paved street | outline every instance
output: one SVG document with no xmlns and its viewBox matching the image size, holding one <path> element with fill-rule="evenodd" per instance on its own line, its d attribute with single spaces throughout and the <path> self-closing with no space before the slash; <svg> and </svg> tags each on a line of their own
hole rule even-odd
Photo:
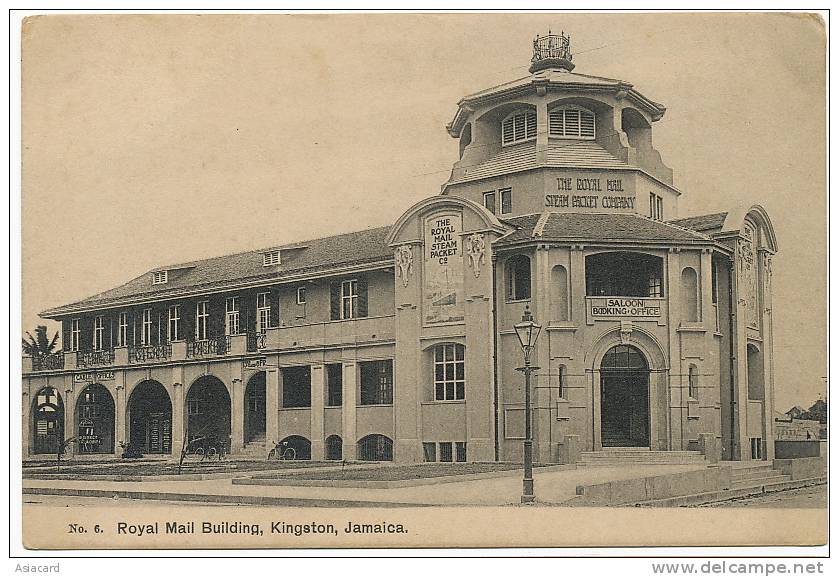
<svg viewBox="0 0 839 577">
<path fill-rule="evenodd" d="M 725 508 L 747 507 L 752 508 L 827 508 L 827 484 L 779 492 L 748 498 L 739 499 L 706 505 L 706 507 Z"/>
</svg>

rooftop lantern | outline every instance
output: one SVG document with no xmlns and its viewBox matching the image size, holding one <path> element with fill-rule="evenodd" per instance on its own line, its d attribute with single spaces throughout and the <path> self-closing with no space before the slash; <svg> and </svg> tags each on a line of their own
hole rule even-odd
<svg viewBox="0 0 839 577">
<path fill-rule="evenodd" d="M 575 66 L 572 62 L 572 55 L 570 45 L 570 36 L 564 34 L 564 31 L 557 35 L 551 34 L 550 29 L 548 34 L 544 36 L 537 35 L 533 42 L 533 55 L 531 60 L 530 73 L 534 73 L 547 68 L 557 68 L 569 72 L 573 70 Z"/>
</svg>

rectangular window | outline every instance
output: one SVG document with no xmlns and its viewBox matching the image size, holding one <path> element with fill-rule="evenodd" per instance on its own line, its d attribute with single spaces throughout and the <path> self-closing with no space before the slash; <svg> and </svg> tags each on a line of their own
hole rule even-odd
<svg viewBox="0 0 839 577">
<path fill-rule="evenodd" d="M 663 220 L 663 201 L 662 197 L 656 194 L 651 192 L 649 201 L 650 205 L 649 210 L 650 214 L 650 218 L 657 220 Z"/>
<path fill-rule="evenodd" d="M 455 442 L 455 458 L 456 462 L 466 462 L 466 442 Z"/>
<path fill-rule="evenodd" d="M 166 284 L 168 281 L 168 271 L 158 271 L 153 273 L 153 284 Z"/>
<path fill-rule="evenodd" d="M 649 277 L 648 287 L 649 297 L 655 297 L 659 298 L 663 296 L 662 283 L 662 278 L 656 272 L 652 272 Z"/>
<path fill-rule="evenodd" d="M 142 310 L 142 324 L 141 341 L 142 345 L 148 346 L 152 344 L 151 340 L 152 338 L 152 308 L 147 308 Z"/>
<path fill-rule="evenodd" d="M 751 450 L 751 458 L 754 460 L 762 460 L 762 438 L 750 438 Z"/>
<path fill-rule="evenodd" d="M 465 391 L 464 358 L 465 346 L 457 344 L 443 344 L 435 347 L 434 352 L 435 390 L 435 400 L 439 401 L 454 400 L 463 400 Z"/>
<path fill-rule="evenodd" d="M 302 305 L 306 303 L 306 287 L 302 286 L 297 288 L 297 294 L 296 301 L 298 305 Z"/>
<path fill-rule="evenodd" d="M 341 363 L 326 364 L 326 385 L 327 391 L 326 406 L 333 407 L 338 407 L 342 405 L 342 378 L 343 368 Z"/>
<path fill-rule="evenodd" d="M 440 442 L 439 445 L 440 458 L 440 462 L 452 462 L 453 458 L 452 443 L 448 442 Z"/>
<path fill-rule="evenodd" d="M 279 250 L 266 251 L 268 252 L 263 253 L 263 266 L 269 266 L 278 265 L 280 262 L 280 257 Z"/>
<path fill-rule="evenodd" d="M 187 402 L 188 415 L 200 415 L 200 403 L 198 399 L 189 399 Z"/>
<path fill-rule="evenodd" d="M 81 335 L 80 328 L 80 319 L 71 319 L 70 340 L 70 351 L 79 351 L 80 335 Z"/>
<path fill-rule="evenodd" d="M 118 325 L 117 346 L 122 347 L 127 346 L 128 342 L 128 312 L 120 312 L 118 318 Z"/>
<path fill-rule="evenodd" d="M 196 314 L 195 337 L 198 341 L 206 340 L 208 336 L 209 301 L 201 301 L 196 304 Z"/>
<path fill-rule="evenodd" d="M 168 341 L 176 341 L 180 339 L 179 324 L 180 326 L 180 305 L 172 305 L 169 307 L 168 318 Z"/>
<path fill-rule="evenodd" d="M 424 462 L 436 462 L 436 443 L 428 442 L 423 442 Z"/>
<path fill-rule="evenodd" d="M 489 192 L 485 192 L 483 195 L 484 201 L 484 205 L 487 210 L 493 214 L 497 213 L 496 212 L 496 193 L 493 191 Z"/>
<path fill-rule="evenodd" d="M 698 379 L 699 377 L 697 368 L 693 366 L 689 366 L 688 383 L 688 396 L 693 399 L 698 399 L 698 392 L 699 384 Z"/>
<path fill-rule="evenodd" d="M 358 281 L 354 279 L 341 282 L 341 319 L 350 319 L 358 317 Z"/>
<path fill-rule="evenodd" d="M 558 395 L 560 399 L 565 399 L 567 395 L 567 367 L 564 365 L 559 365 L 558 370 Z"/>
<path fill-rule="evenodd" d="M 658 220 L 664 220 L 663 209 L 663 200 L 661 196 L 657 197 L 657 216 Z"/>
<path fill-rule="evenodd" d="M 228 297 L 226 300 L 226 310 L 225 335 L 238 335 L 240 327 L 239 302 L 239 297 Z"/>
<path fill-rule="evenodd" d="M 371 405 L 392 404 L 393 400 L 393 364 L 392 360 L 383 360 L 359 363 L 360 367 L 361 392 L 360 397 L 360 405 Z"/>
<path fill-rule="evenodd" d="M 511 188 L 506 188 L 499 191 L 501 198 L 501 214 L 508 214 L 512 212 L 512 195 Z"/>
<path fill-rule="evenodd" d="M 100 351 L 103 349 L 104 341 L 104 316 L 96 316 L 94 320 L 93 350 Z"/>
<path fill-rule="evenodd" d="M 256 306 L 257 313 L 256 318 L 256 329 L 257 333 L 265 333 L 270 326 L 270 314 L 271 310 L 270 305 L 270 292 L 257 293 Z"/>
<path fill-rule="evenodd" d="M 309 366 L 298 366 L 296 367 L 288 367 L 282 369 L 282 407 L 287 408 L 311 407 L 311 371 Z"/>
</svg>

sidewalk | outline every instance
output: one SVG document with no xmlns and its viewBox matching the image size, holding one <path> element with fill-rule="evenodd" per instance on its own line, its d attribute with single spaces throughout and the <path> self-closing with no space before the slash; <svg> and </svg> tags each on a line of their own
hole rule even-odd
<svg viewBox="0 0 839 577">
<path fill-rule="evenodd" d="M 83 495 L 110 498 L 117 492 L 124 498 L 130 498 L 202 501 L 209 502 L 235 502 L 238 497 L 243 497 L 242 502 L 269 505 L 312 506 L 399 506 L 424 505 L 504 505 L 519 504 L 522 485 L 520 476 L 478 479 L 399 488 L 355 488 L 233 485 L 230 479 L 220 479 L 197 481 L 151 481 L 137 482 L 46 480 L 23 480 L 24 494 L 29 489 L 39 489 L 48 494 L 63 494 L 61 490 L 84 491 Z M 559 504 L 576 497 L 576 486 L 626 479 L 696 470 L 696 465 L 643 465 L 639 466 L 581 468 L 572 470 L 542 472 L 534 470 L 536 501 L 547 504 Z"/>
</svg>

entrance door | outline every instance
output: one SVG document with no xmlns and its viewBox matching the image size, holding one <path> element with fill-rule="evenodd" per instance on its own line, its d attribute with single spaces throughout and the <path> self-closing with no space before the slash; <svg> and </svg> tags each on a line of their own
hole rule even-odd
<svg viewBox="0 0 839 577">
<path fill-rule="evenodd" d="M 649 368 L 643 356 L 636 348 L 626 345 L 619 345 L 609 350 L 601 363 L 600 382 L 601 440 L 603 447 L 649 447 Z"/>
<path fill-rule="evenodd" d="M 246 393 L 245 421 L 246 425 L 245 436 L 245 442 L 257 441 L 264 440 L 266 425 L 266 376 L 264 372 L 259 372 L 252 377 L 248 383 Z"/>
<path fill-rule="evenodd" d="M 63 406 L 55 390 L 51 387 L 46 387 L 36 394 L 36 406 L 34 414 L 34 454 L 40 454 L 49 453 L 53 454 L 57 453 L 63 441 L 63 427 L 64 415 Z"/>
</svg>

